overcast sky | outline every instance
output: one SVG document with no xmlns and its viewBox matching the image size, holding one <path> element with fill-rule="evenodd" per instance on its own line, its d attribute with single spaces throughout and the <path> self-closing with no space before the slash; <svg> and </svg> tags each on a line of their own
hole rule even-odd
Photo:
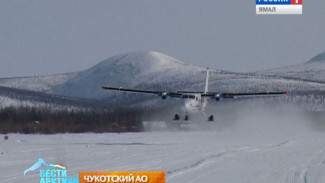
<svg viewBox="0 0 325 183">
<path fill-rule="evenodd" d="M 255 0 L 111 0 L 57 0 L 53 1 L 35 0 L 2 0 L 0 4 L 0 77 L 41 75 L 77 71 L 86 69 L 109 57 L 122 53 L 152 50 L 161 52 L 192 64 L 219 69 L 235 71 L 254 71 L 300 63 L 304 62 L 319 53 L 325 51 L 325 0 L 311 0 L 303 2 L 303 15 L 255 15 Z"/>
</svg>

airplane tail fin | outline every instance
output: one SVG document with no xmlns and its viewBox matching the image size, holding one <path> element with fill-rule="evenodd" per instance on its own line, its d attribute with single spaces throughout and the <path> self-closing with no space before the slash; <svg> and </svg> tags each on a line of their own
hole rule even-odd
<svg viewBox="0 0 325 183">
<path fill-rule="evenodd" d="M 209 79 L 209 68 L 207 68 L 206 80 L 204 93 L 208 93 L 208 89 Z"/>
</svg>

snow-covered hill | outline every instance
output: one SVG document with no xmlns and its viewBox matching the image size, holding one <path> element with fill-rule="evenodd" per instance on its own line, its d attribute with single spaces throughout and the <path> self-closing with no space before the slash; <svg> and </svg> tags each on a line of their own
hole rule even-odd
<svg viewBox="0 0 325 183">
<path fill-rule="evenodd" d="M 54 109 L 79 109 L 94 108 L 92 109 L 99 108 L 107 108 L 108 104 L 104 101 L 93 100 L 89 99 L 82 99 L 53 94 L 42 92 L 28 90 L 6 87 L 0 86 L 0 109 L 6 107 L 27 107 L 25 106 L 34 107 L 42 107 Z"/>
<path fill-rule="evenodd" d="M 79 74 L 75 77 L 67 82 L 54 88 L 53 92 L 57 94 L 83 98 L 104 99 L 113 102 L 132 104 L 139 102 L 149 104 L 165 103 L 155 96 L 136 94 L 129 94 L 118 92 L 101 90 L 101 86 L 128 87 L 132 87 L 144 89 L 167 90 L 189 90 L 202 91 L 204 88 L 206 72 L 206 68 L 190 65 L 169 56 L 156 52 L 136 52 L 112 57 Z M 304 92 L 325 91 L 325 85 L 311 82 L 305 82 L 298 79 L 293 79 L 274 76 L 263 75 L 263 73 L 240 73 L 217 70 L 212 69 L 210 73 L 210 91 L 223 92 L 282 91 L 297 91 Z"/>
<path fill-rule="evenodd" d="M 317 55 L 308 61 L 307 63 L 325 63 L 325 52 L 324 52 L 322 53 L 321 53 Z"/>
<path fill-rule="evenodd" d="M 73 73 L 59 74 L 50 75 L 42 76 L 20 77 L 10 78 L 0 78 L 0 86 L 2 86 L 20 89 L 24 89 L 34 91 L 40 91 L 45 92 L 50 90 L 55 86 L 61 84 L 62 84 L 76 76 L 79 72 L 71 72 Z"/>
<path fill-rule="evenodd" d="M 305 80 L 324 82 L 325 84 L 325 52 L 317 55 L 311 59 L 307 62 L 302 64 L 293 65 L 280 68 L 270 69 L 263 73 L 265 73 L 273 75 L 281 76 L 289 78 L 295 78 Z"/>
<path fill-rule="evenodd" d="M 205 75 L 205 69 L 203 68 L 187 64 L 169 56 L 156 52 L 139 52 L 137 53 L 133 53 L 115 56 L 110 58 L 79 74 L 75 77 L 62 85 L 58 86 L 53 89 L 54 93 L 71 96 L 86 98 L 107 98 L 111 96 L 110 92 L 104 91 L 100 88 L 103 86 L 113 86 L 120 87 L 118 86 L 134 87 L 145 84 L 152 86 L 149 88 L 164 89 L 166 83 L 174 84 L 182 81 L 186 83 L 189 79 L 193 81 L 199 81 Z"/>
<path fill-rule="evenodd" d="M 105 102 L 125 105 L 134 104 L 150 105 L 153 104 L 164 104 L 171 105 L 172 102 L 179 103 L 179 100 L 171 100 L 163 101 L 155 96 L 149 95 L 134 94 L 102 90 L 101 86 L 128 87 L 132 87 L 136 88 L 167 91 L 172 90 L 189 90 L 202 91 L 204 88 L 206 72 L 206 68 L 188 64 L 171 57 L 158 52 L 136 52 L 115 56 L 107 59 L 87 70 L 75 73 L 47 76 L 20 78 L 0 79 L 0 86 L 5 86 L 30 90 L 39 91 L 76 98 L 96 99 L 105 100 Z M 288 91 L 301 96 L 308 95 L 308 98 L 317 98 L 318 103 L 324 102 L 325 80 L 325 65 L 322 54 L 319 55 L 304 64 L 269 70 L 264 72 L 250 73 L 241 73 L 218 70 L 211 69 L 209 90 L 217 92 L 248 92 L 271 91 Z"/>
</svg>

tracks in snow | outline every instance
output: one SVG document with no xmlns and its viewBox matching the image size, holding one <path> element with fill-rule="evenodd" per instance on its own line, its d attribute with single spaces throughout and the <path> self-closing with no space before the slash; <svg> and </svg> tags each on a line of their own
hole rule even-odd
<svg viewBox="0 0 325 183">
<path fill-rule="evenodd" d="M 289 169 L 286 178 L 285 183 L 308 183 L 308 170 L 311 168 L 313 168 L 321 166 L 325 164 L 325 150 L 323 150 L 318 152 L 306 163 L 307 164 L 297 167 L 296 167 Z"/>
<path fill-rule="evenodd" d="M 188 165 L 178 168 L 172 170 L 166 171 L 167 178 L 170 178 L 199 168 L 207 164 L 211 163 L 228 158 L 236 155 L 239 156 L 236 154 L 250 153 L 262 151 L 266 151 L 275 149 L 280 148 L 287 145 L 291 143 L 290 139 L 277 144 L 273 144 L 265 146 L 258 148 L 247 147 L 236 149 L 226 151 L 215 154 L 210 155 L 206 157 L 200 159 Z"/>
<path fill-rule="evenodd" d="M 171 170 L 170 170 L 166 172 L 167 176 L 170 176 L 180 174 L 190 170 L 198 168 L 202 166 L 211 162 L 211 161 L 215 161 L 224 157 L 228 157 L 236 153 L 251 150 L 248 148 L 245 148 L 241 149 L 233 150 L 222 152 L 217 154 L 213 154 L 199 160 L 198 160 L 193 163 L 186 166 Z"/>
</svg>

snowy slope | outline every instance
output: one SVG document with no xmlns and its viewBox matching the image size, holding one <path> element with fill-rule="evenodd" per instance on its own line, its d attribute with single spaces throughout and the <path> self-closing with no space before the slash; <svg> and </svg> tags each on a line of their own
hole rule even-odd
<svg viewBox="0 0 325 183">
<path fill-rule="evenodd" d="M 317 55 L 304 64 L 300 64 L 278 68 L 267 70 L 265 73 L 273 75 L 282 76 L 290 78 L 296 78 L 306 80 L 311 80 L 323 82 L 325 83 L 325 52 Z"/>
<path fill-rule="evenodd" d="M 325 52 L 324 52 L 322 53 L 321 53 L 315 56 L 311 59 L 307 62 L 309 63 L 324 63 L 325 61 Z"/>
<path fill-rule="evenodd" d="M 133 53 L 115 56 L 110 58 L 79 74 L 74 78 L 60 86 L 54 88 L 54 93 L 87 98 L 106 98 L 110 96 L 109 92 L 101 90 L 101 87 L 106 85 L 119 87 L 120 86 L 128 86 L 128 87 L 140 85 L 145 83 L 151 85 L 153 88 L 156 84 L 168 82 L 172 83 L 186 78 L 190 78 L 195 81 L 197 77 L 203 75 L 205 69 L 187 64 L 169 56 L 156 52 L 140 52 L 136 53 Z"/>
<path fill-rule="evenodd" d="M 171 90 L 197 90 L 202 91 L 204 87 L 205 75 L 205 68 L 190 65 L 168 56 L 157 52 L 140 52 L 121 55 L 110 58 L 79 74 L 74 78 L 63 84 L 54 88 L 54 93 L 71 96 L 86 98 L 112 98 L 112 93 L 115 94 L 117 92 L 103 91 L 100 86 L 133 87 L 148 89 Z M 273 90 L 304 89 L 319 89 L 324 87 L 316 83 L 302 83 L 301 81 L 272 77 L 262 76 L 264 75 L 239 73 L 216 70 L 211 70 L 210 79 L 211 82 L 210 87 L 211 91 L 248 91 L 260 88 L 259 90 L 268 89 Z M 257 85 L 264 85 L 263 89 Z"/>
<path fill-rule="evenodd" d="M 0 96 L 0 108 L 3 108 L 13 106 L 19 106 L 20 104 L 18 100 L 3 96 Z"/>
<path fill-rule="evenodd" d="M 78 74 L 78 72 L 74 72 L 72 73 L 60 74 L 41 76 L 24 77 L 8 78 L 0 78 L 0 86 L 10 87 L 13 88 L 24 89 L 34 91 L 41 91 L 45 92 L 51 89 L 55 86 L 63 83 L 69 80 L 74 77 Z"/>
<path fill-rule="evenodd" d="M 60 109 L 66 110 L 64 109 L 80 108 L 78 109 L 87 108 L 101 108 L 105 107 L 106 108 L 108 104 L 100 101 L 87 99 L 82 99 L 64 96 L 52 94 L 47 93 L 21 89 L 12 88 L 0 86 L 0 108 L 11 106 L 13 107 L 22 106 L 45 107 L 53 109 Z"/>
<path fill-rule="evenodd" d="M 0 96 L 0 108 L 13 107 L 18 107 L 16 106 L 23 107 L 36 107 L 34 106 L 48 108 L 50 107 L 53 110 L 58 110 L 75 109 L 79 109 L 82 107 L 79 107 L 79 108 L 72 105 L 63 105 L 52 103 L 54 104 L 45 103 L 47 102 L 28 100 L 23 100 L 10 97 L 2 96 Z"/>
<path fill-rule="evenodd" d="M 188 90 L 195 91 L 203 91 L 205 82 L 206 72 L 206 68 L 190 65 L 169 56 L 156 52 L 135 52 L 116 56 L 110 58 L 79 74 L 74 78 L 65 83 L 54 88 L 53 92 L 57 94 L 83 98 L 102 99 L 116 104 L 127 105 L 172 105 L 180 103 L 179 99 L 163 101 L 155 96 L 102 90 L 101 86 L 126 87 L 166 91 Z M 300 93 L 298 98 L 291 97 L 291 101 L 303 103 L 304 102 L 310 106 L 314 103 L 318 105 L 314 107 L 318 109 L 324 107 L 324 93 L 319 93 L 325 90 L 325 84 L 321 84 L 316 82 L 307 82 L 303 80 L 286 78 L 281 77 L 283 72 L 275 73 L 274 76 L 268 76 L 272 74 L 256 73 L 238 73 L 211 69 L 210 74 L 210 79 L 209 90 L 217 92 L 251 92 L 274 91 L 288 91 L 292 94 Z M 307 95 L 307 99 L 300 96 Z"/>
<path fill-rule="evenodd" d="M 78 72 L 63 74 L 30 77 L 8 78 L 0 78 L 0 86 L 4 86 L 35 91 L 53 92 L 59 94 L 76 97 L 91 98 L 111 98 L 112 94 L 99 88 L 104 85 L 112 86 L 135 87 L 144 87 L 148 89 L 155 89 L 166 90 L 171 89 L 182 90 L 187 89 L 202 90 L 205 78 L 205 68 L 191 65 L 171 57 L 158 52 L 136 52 L 115 56 L 108 59 L 83 72 Z M 240 85 L 241 91 L 250 90 L 251 86 L 260 84 L 267 85 L 271 89 L 283 89 L 284 83 L 288 81 L 290 88 L 298 88 L 309 89 L 311 84 L 304 83 L 302 87 L 299 80 L 306 81 L 319 81 L 325 83 L 325 53 L 321 53 L 304 64 L 301 64 L 268 70 L 266 71 L 254 73 L 240 73 L 217 70 L 211 70 L 211 81 L 215 83 L 211 89 L 216 90 L 232 90 L 234 85 Z"/>
<path fill-rule="evenodd" d="M 24 178 L 23 171 L 35 163 L 40 156 L 50 163 L 61 163 L 68 166 L 68 177 L 78 177 L 79 171 L 166 171 L 166 183 L 187 183 L 191 182 L 210 183 L 214 182 L 243 183 L 325 183 L 325 141 L 324 126 L 314 126 L 311 120 L 292 112 L 275 115 L 271 112 L 259 111 L 240 116 L 240 121 L 231 127 L 220 130 L 182 132 L 162 132 L 94 134 L 68 134 L 46 135 L 31 135 L 9 134 L 9 141 L 0 140 L 0 167 L 1 171 L 0 178 L 2 183 L 22 182 L 31 183 L 39 182 L 38 171 L 32 172 Z"/>
<path fill-rule="evenodd" d="M 101 89 L 102 86 L 125 87 L 132 87 L 136 88 L 167 91 L 172 90 L 189 90 L 202 91 L 204 88 L 206 72 L 206 68 L 188 64 L 171 57 L 158 52 L 136 52 L 115 56 L 107 59 L 87 70 L 76 73 L 46 76 L 23 78 L 0 79 L 0 86 L 6 86 L 50 93 L 66 96 L 90 99 L 103 99 L 111 103 L 126 105 L 155 105 L 159 104 L 166 105 L 171 105 L 180 101 L 176 100 L 172 100 L 163 101 L 155 96 L 149 95 L 133 94 L 121 92 L 107 91 Z M 256 73 L 241 73 L 210 69 L 210 83 L 209 87 L 210 91 L 221 92 L 248 92 L 271 91 L 288 91 L 293 94 L 300 93 L 300 96 L 305 95 L 310 95 L 306 98 L 316 98 L 318 104 L 324 102 L 324 97 L 325 85 L 323 81 L 325 77 L 323 56 L 321 55 L 312 59 L 308 63 L 265 71 Z M 301 101 L 301 97 L 298 99 L 291 99 L 297 101 Z M 313 104 L 314 100 L 307 102 Z"/>
</svg>

